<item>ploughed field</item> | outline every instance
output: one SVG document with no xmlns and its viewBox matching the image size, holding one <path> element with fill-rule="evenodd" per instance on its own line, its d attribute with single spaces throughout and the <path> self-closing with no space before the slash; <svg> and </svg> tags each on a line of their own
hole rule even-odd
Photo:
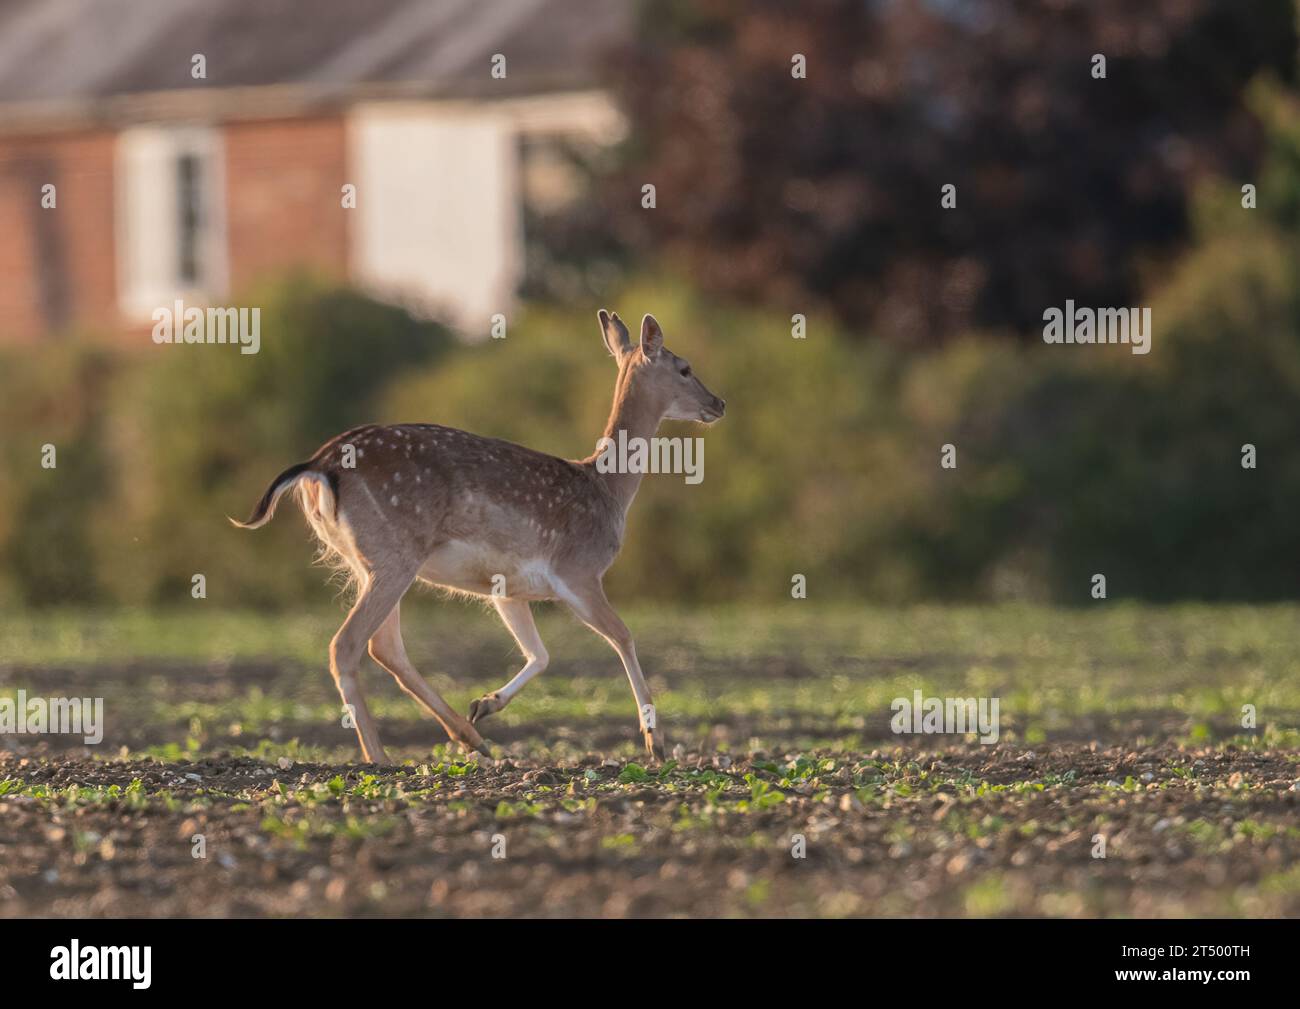
<svg viewBox="0 0 1300 1009">
<path fill-rule="evenodd" d="M 496 760 L 462 757 L 380 668 L 368 665 L 362 680 L 394 766 L 363 765 L 322 658 L 339 614 L 278 618 L 209 612 L 12 615 L 0 630 L 0 698 L 103 698 L 103 740 L 33 733 L 0 735 L 0 915 L 120 915 L 687 916 L 850 915 L 1275 916 L 1300 912 L 1300 607 L 1188 607 L 821 609 L 793 599 L 785 608 L 684 613 L 628 611 L 672 759 L 655 767 L 642 754 L 633 699 L 615 654 L 566 615 L 537 607 L 552 665 L 502 712 L 480 723 Z M 512 641 L 493 615 L 468 605 L 406 607 L 402 624 L 413 661 L 456 708 L 504 683 L 521 664 Z M 998 700 L 997 742 L 952 732 L 901 733 L 892 703 L 922 697 Z"/>
</svg>

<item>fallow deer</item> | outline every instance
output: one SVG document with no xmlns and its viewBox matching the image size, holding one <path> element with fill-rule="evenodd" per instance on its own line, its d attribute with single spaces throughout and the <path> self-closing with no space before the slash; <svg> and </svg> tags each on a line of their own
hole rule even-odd
<svg viewBox="0 0 1300 1009">
<path fill-rule="evenodd" d="M 355 603 L 329 646 L 329 667 L 343 701 L 352 714 L 365 761 L 388 763 L 377 729 L 360 690 L 358 672 L 365 650 L 462 746 L 489 755 L 475 724 L 506 706 L 522 687 L 549 665 L 531 611 L 531 600 L 560 600 L 616 650 L 631 683 L 646 751 L 660 761 L 664 750 L 650 694 L 630 633 L 607 599 L 601 581 L 621 549 L 628 511 L 644 474 L 597 467 L 600 451 L 581 461 L 564 460 L 505 441 L 431 424 L 357 427 L 325 443 L 308 461 L 292 466 L 273 480 L 247 522 L 233 524 L 255 529 L 270 521 L 279 498 L 292 488 L 309 523 L 326 551 L 341 560 L 358 586 Z M 490 600 L 522 650 L 526 664 L 504 686 L 473 701 L 467 720 L 450 707 L 411 664 L 400 633 L 400 600 L 416 580 Z M 612 409 L 601 441 L 620 437 L 651 439 L 664 419 L 711 423 L 724 416 L 725 402 L 705 388 L 686 361 L 664 348 L 662 328 L 650 314 L 643 318 L 639 346 L 633 346 L 620 318 L 601 309 L 598 318 L 604 343 L 618 365 Z"/>
</svg>

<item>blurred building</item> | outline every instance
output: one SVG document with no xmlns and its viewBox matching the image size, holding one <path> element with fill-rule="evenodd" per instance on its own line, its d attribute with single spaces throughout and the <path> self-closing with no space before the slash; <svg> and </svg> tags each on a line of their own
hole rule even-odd
<svg viewBox="0 0 1300 1009">
<path fill-rule="evenodd" d="M 222 304 L 257 282 L 304 266 L 421 310 L 447 315 L 471 332 L 486 332 L 492 314 L 507 311 L 521 279 L 527 202 L 565 199 L 565 160 L 554 152 L 572 141 L 599 145 L 618 138 L 620 119 L 598 80 L 628 29 L 628 6 L 606 0 L 136 0 L 8 0 L 0 9 L 0 341 L 26 343 L 76 329 L 127 335 L 148 329 L 152 310 L 175 302 Z"/>
</svg>

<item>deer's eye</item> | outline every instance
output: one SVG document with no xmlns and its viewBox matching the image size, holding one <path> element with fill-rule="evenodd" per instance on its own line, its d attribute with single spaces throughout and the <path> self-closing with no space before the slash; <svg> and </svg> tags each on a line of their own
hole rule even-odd
<svg viewBox="0 0 1300 1009">
<path fill-rule="evenodd" d="M 680 374 L 684 377 L 689 377 L 691 373 L 691 369 L 688 364 L 681 369 Z"/>
</svg>

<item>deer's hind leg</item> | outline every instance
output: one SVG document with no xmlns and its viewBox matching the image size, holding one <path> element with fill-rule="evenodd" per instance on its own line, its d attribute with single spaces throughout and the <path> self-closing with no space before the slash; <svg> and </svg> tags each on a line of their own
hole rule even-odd
<svg viewBox="0 0 1300 1009">
<path fill-rule="evenodd" d="M 387 763 L 387 758 L 379 738 L 377 727 L 365 703 L 359 684 L 358 671 L 369 640 L 380 627 L 413 581 L 415 568 L 383 568 L 365 572 L 357 600 L 330 644 L 330 669 L 343 702 L 353 717 L 364 759 L 369 762 Z"/>
<path fill-rule="evenodd" d="M 475 750 L 486 756 L 491 756 L 482 738 L 472 724 L 457 713 L 425 679 L 414 666 L 407 655 L 400 632 L 400 600 L 393 608 L 369 641 L 369 651 L 372 658 L 394 676 L 400 687 L 440 723 L 450 738 L 469 750 Z"/>
<path fill-rule="evenodd" d="M 637 704 L 640 727 L 647 753 L 651 758 L 662 762 L 664 758 L 663 736 L 658 724 L 652 697 L 639 663 L 631 633 L 608 601 L 600 581 L 589 579 L 555 585 L 561 598 L 585 624 L 606 640 L 614 649 L 622 662 Z"/>
<path fill-rule="evenodd" d="M 504 708 L 516 693 L 532 678 L 545 670 L 549 662 L 549 656 L 537 630 L 529 603 L 522 599 L 512 599 L 498 596 L 492 598 L 496 609 L 518 644 L 525 658 L 525 665 L 505 686 L 472 702 L 469 711 L 469 721 L 476 723 L 483 718 Z"/>
</svg>

